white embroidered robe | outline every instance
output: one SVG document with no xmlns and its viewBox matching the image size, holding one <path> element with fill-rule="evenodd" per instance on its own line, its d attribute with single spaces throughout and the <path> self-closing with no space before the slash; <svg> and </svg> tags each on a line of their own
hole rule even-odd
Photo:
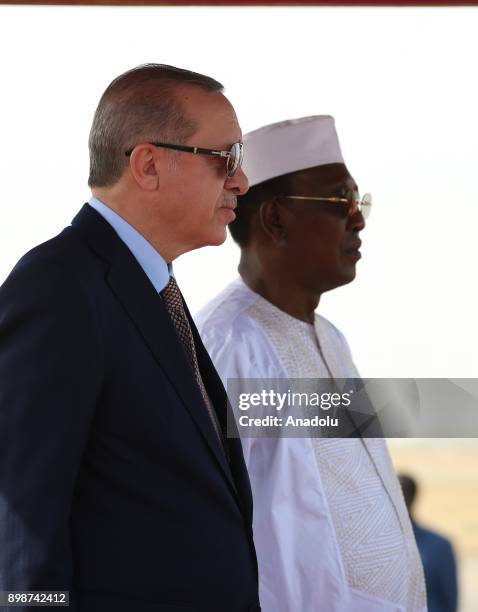
<svg viewBox="0 0 478 612">
<path fill-rule="evenodd" d="M 423 570 L 404 501 L 384 439 L 243 438 L 242 442 L 254 499 L 254 538 L 259 562 L 260 598 L 263 612 L 425 612 L 426 606 Z M 201 336 L 225 385 L 228 378 L 308 378 L 325 377 L 344 378 L 358 376 L 344 337 L 330 322 L 317 314 L 314 326 L 293 318 L 250 290 L 239 277 L 211 301 L 196 317 Z"/>
</svg>

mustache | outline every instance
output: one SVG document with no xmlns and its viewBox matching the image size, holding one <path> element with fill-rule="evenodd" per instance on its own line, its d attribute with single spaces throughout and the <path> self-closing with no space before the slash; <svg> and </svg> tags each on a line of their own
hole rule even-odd
<svg viewBox="0 0 478 612">
<path fill-rule="evenodd" d="M 228 197 L 223 197 L 222 201 L 221 206 L 225 206 L 234 209 L 237 207 L 237 197 L 235 196 L 226 196 Z"/>
</svg>

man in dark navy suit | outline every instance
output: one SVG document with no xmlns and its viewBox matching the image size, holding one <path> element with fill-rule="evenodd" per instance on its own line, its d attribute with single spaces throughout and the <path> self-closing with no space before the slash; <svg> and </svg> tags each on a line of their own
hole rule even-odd
<svg viewBox="0 0 478 612">
<path fill-rule="evenodd" d="M 199 337 L 172 273 L 171 262 L 183 253 L 205 245 L 220 245 L 226 237 L 226 226 L 234 217 L 237 196 L 248 190 L 247 180 L 242 170 L 242 137 L 236 115 L 217 80 L 170 66 L 148 64 L 126 72 L 111 83 L 99 102 L 90 135 L 90 178 L 93 197 L 60 235 L 32 250 L 19 261 L 0 290 L 0 590 L 69 590 L 71 610 L 86 612 L 240 612 L 259 610 L 256 560 L 252 537 L 252 509 L 250 489 L 239 440 L 226 438 L 227 397 Z"/>
<path fill-rule="evenodd" d="M 424 569 L 427 597 L 428 612 L 456 612 L 458 605 L 457 571 L 455 557 L 451 543 L 447 538 L 416 523 L 413 517 L 413 508 L 417 493 L 417 483 L 410 475 L 400 474 L 399 479 L 410 516 L 414 532 Z"/>
</svg>

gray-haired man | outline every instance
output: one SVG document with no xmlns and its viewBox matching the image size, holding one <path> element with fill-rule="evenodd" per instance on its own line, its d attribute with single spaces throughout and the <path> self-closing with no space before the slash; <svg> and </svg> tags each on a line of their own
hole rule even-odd
<svg viewBox="0 0 478 612">
<path fill-rule="evenodd" d="M 171 262 L 183 253 L 202 246 L 223 243 L 237 195 L 247 191 L 247 180 L 241 169 L 242 135 L 234 110 L 215 79 L 170 66 L 144 65 L 121 75 L 109 85 L 99 103 L 90 136 L 90 179 L 93 197 L 60 235 L 24 255 L 0 290 L 0 590 L 70 591 L 70 609 L 86 612 L 242 612 L 258 610 L 257 571 L 251 526 L 252 508 L 249 483 L 239 442 L 225 438 L 226 395 L 172 276 Z"/>
</svg>

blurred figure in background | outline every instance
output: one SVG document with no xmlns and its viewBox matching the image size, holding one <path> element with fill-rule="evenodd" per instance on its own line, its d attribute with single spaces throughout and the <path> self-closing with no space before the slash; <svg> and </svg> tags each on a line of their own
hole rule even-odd
<svg viewBox="0 0 478 612">
<path fill-rule="evenodd" d="M 418 547 L 421 556 L 424 569 L 429 612 L 456 612 L 458 599 L 456 563 L 454 552 L 450 541 L 441 535 L 417 524 L 413 516 L 413 508 L 418 488 L 415 479 L 409 475 L 401 474 L 399 479 L 410 516 Z"/>
</svg>

